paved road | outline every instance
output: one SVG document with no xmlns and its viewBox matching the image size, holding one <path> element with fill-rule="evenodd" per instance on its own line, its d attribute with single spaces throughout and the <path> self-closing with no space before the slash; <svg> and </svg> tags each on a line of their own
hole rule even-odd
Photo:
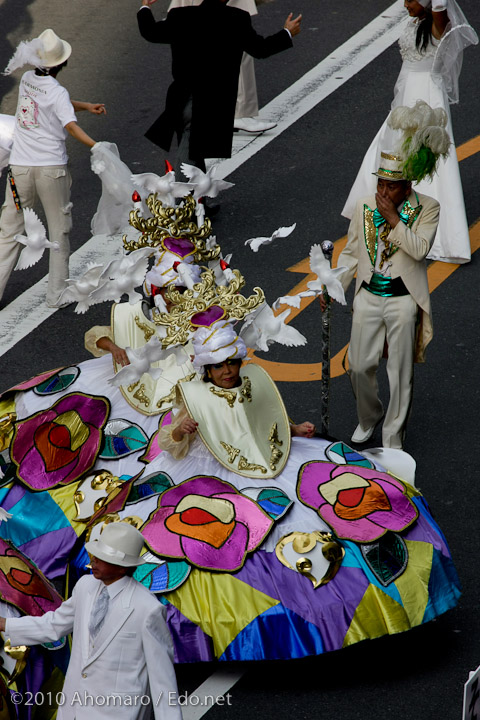
<svg viewBox="0 0 480 720">
<path fill-rule="evenodd" d="M 378 717 L 455 718 L 461 713 L 462 685 L 469 671 L 480 662 L 478 609 L 480 597 L 477 581 L 479 474 L 474 453 L 478 412 L 478 252 L 470 264 L 454 271 L 433 293 L 435 332 L 427 363 L 416 370 L 414 406 L 405 448 L 417 459 L 417 478 L 449 540 L 465 590 L 459 608 L 435 622 L 400 636 L 361 644 L 339 653 L 303 661 L 258 664 L 236 668 L 245 674 L 232 691 L 231 705 L 212 709 L 208 717 L 230 720 L 247 716 L 312 718 L 322 716 L 345 719 Z M 292 289 L 303 277 L 286 269 L 304 260 L 312 243 L 327 238 L 335 241 L 345 235 L 347 222 L 339 213 L 365 150 L 388 111 L 400 61 L 397 48 L 392 45 L 228 177 L 237 185 L 222 198 L 222 211 L 214 228 L 225 252 L 234 252 L 234 264 L 243 269 L 250 285 L 262 284 L 270 301 Z M 143 132 L 161 109 L 169 79 L 169 49 L 145 44 L 136 32 L 136 3 L 87 0 L 52 5 L 48 0 L 3 0 L 0 4 L 0 25 L 8 41 L 0 45 L 0 66 L 4 68 L 17 41 L 38 35 L 48 24 L 74 45 L 72 59 L 60 78 L 74 98 L 107 102 L 107 118 L 79 117 L 80 122 L 94 138 L 117 142 L 122 157 L 135 172 L 163 170 L 164 154 L 143 138 Z M 297 8 L 304 13 L 303 30 L 292 51 L 256 64 L 261 105 L 265 106 L 378 16 L 390 13 L 388 0 L 345 0 L 342 4 L 306 0 Z M 106 305 L 93 307 L 86 316 L 76 316 L 71 308 L 57 312 L 0 358 L 2 389 L 41 370 L 87 358 L 81 336 L 90 325 L 108 322 L 109 311 Z M 99 181 L 90 171 L 88 151 L 71 143 L 74 213 L 73 250 L 89 239 L 89 222 L 98 201 Z M 457 148 L 479 135 L 478 48 L 466 52 L 461 84 L 461 105 L 451 108 Z M 308 338 L 307 348 L 289 350 L 274 346 L 267 359 L 284 363 L 314 363 L 320 359 L 318 307 L 313 303 L 293 321 Z M 293 418 L 319 420 L 319 381 L 293 382 L 299 370 L 280 386 Z M 354 406 L 347 378 L 343 374 L 331 382 L 331 433 L 347 439 L 355 425 Z M 472 238 L 478 237 L 480 156 L 475 152 L 460 164 Z M 297 221 L 293 238 L 254 256 L 243 246 L 243 240 Z M 263 6 L 255 24 L 263 34 L 277 29 L 293 6 L 285 0 L 276 0 Z M 7 304 L 46 274 L 45 261 L 23 273 L 15 273 L 4 297 Z M 350 308 L 333 308 L 332 351 L 336 354 L 348 341 Z M 216 667 L 179 667 L 180 686 L 193 691 Z M 1 112 L 15 111 L 16 78 L 0 78 Z M 480 29 L 480 8 L 477 0 L 465 0 L 463 7 L 471 22 Z M 155 12 L 159 16 L 167 1 L 159 0 Z"/>
</svg>

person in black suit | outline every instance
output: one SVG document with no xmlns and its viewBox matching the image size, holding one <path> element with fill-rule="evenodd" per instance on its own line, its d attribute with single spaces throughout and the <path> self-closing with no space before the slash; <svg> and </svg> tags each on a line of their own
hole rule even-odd
<svg viewBox="0 0 480 720">
<path fill-rule="evenodd" d="M 204 159 L 210 157 L 230 157 L 240 63 L 244 51 L 256 58 L 264 58 L 292 47 L 292 37 L 300 32 L 301 15 L 294 19 L 292 14 L 289 15 L 282 30 L 268 37 L 259 36 L 252 27 L 249 13 L 226 4 L 226 0 L 205 0 L 197 6 L 173 8 L 164 20 L 156 22 L 149 7 L 157 0 L 144 0 L 137 16 L 140 33 L 149 42 L 171 44 L 173 82 L 168 89 L 165 110 L 144 135 L 168 152 L 175 132 L 179 143 L 177 166 L 186 161 L 205 171 Z"/>
</svg>

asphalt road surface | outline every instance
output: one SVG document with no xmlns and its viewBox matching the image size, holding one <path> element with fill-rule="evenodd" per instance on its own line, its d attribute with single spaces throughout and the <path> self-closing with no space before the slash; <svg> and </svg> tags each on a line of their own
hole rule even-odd
<svg viewBox="0 0 480 720">
<path fill-rule="evenodd" d="M 479 396 L 478 371 L 479 334 L 478 253 L 473 252 L 471 264 L 440 269 L 439 283 L 432 295 L 435 333 L 426 364 L 416 367 L 414 401 L 405 448 L 417 461 L 417 484 L 424 492 L 450 544 L 465 592 L 458 607 L 434 622 L 398 636 L 358 644 L 346 650 L 300 661 L 230 665 L 179 666 L 179 688 L 192 692 L 213 673 L 223 669 L 242 675 L 225 703 L 208 711 L 210 720 L 251 717 L 357 719 L 460 718 L 463 682 L 480 661 L 479 587 L 478 582 L 480 475 L 476 461 Z M 281 131 L 272 131 L 272 141 L 253 154 L 251 145 L 228 178 L 236 186 L 221 197 L 222 209 L 213 226 L 224 253 L 234 252 L 233 266 L 241 268 L 250 286 L 262 285 L 270 302 L 292 290 L 306 275 L 288 270 L 306 259 L 311 245 L 324 239 L 341 240 L 349 224 L 339 214 L 365 151 L 388 112 L 400 63 L 398 48 L 393 43 L 364 66 L 354 66 L 349 78 L 334 74 L 338 86 Z M 161 110 L 170 78 L 169 48 L 147 44 L 139 35 L 136 24 L 137 2 L 85 0 L 56 3 L 46 0 L 0 0 L 0 67 L 5 67 L 17 43 L 51 27 L 74 46 L 70 62 L 59 78 L 74 99 L 107 103 L 107 117 L 79 115 L 79 123 L 97 140 L 115 142 L 132 172 L 163 172 L 165 155 L 142 136 Z M 82 337 L 88 327 L 109 322 L 109 305 L 94 306 L 85 316 L 75 315 L 72 306 L 42 319 L 29 291 L 47 272 L 46 257 L 36 267 L 12 274 L 0 313 L 0 391 L 45 369 L 87 359 Z M 255 64 L 261 107 L 268 105 L 328 57 L 340 55 L 342 45 L 369 26 L 376 18 L 386 20 L 402 6 L 383 0 L 331 2 L 274 0 L 262 6 L 254 26 L 265 35 L 279 29 L 290 11 L 303 13 L 302 31 L 290 51 Z M 307 347 L 290 349 L 275 345 L 263 359 L 276 363 L 274 371 L 292 418 L 320 422 L 320 383 L 314 365 L 321 360 L 319 306 L 312 302 L 292 323 L 309 338 Z M 451 108 L 456 146 L 466 151 L 460 165 L 473 250 L 479 246 L 480 186 L 479 47 L 466 50 L 460 88 L 460 104 Z M 90 170 L 88 149 L 68 140 L 73 181 L 74 227 L 71 237 L 73 253 L 90 239 L 89 224 L 99 199 L 100 181 Z M 357 423 L 349 379 L 339 371 L 331 380 L 330 433 L 347 441 Z M 2 321 L 18 298 L 32 318 L 31 332 L 4 347 Z M 347 306 L 332 308 L 332 354 L 337 362 L 349 336 L 351 295 Z M 294 235 L 253 255 L 243 241 L 296 222 Z M 14 113 L 19 72 L 0 79 L 1 113 Z M 473 26 L 480 30 L 479 0 L 463 0 L 462 7 Z M 167 5 L 166 0 L 159 0 L 153 10 L 159 19 Z M 381 444 L 378 430 L 371 444 Z M 214 74 L 204 82 L 216 83 Z"/>
</svg>

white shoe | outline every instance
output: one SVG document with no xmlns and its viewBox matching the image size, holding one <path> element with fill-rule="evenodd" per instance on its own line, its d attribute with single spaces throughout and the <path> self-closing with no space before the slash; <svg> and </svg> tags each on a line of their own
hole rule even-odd
<svg viewBox="0 0 480 720">
<path fill-rule="evenodd" d="M 351 441 L 356 444 L 361 444 L 367 442 L 372 436 L 376 426 L 374 425 L 364 430 L 360 424 L 358 424 L 351 438 Z"/>
<path fill-rule="evenodd" d="M 384 416 L 383 415 L 372 425 L 366 429 L 362 428 L 361 424 L 358 424 L 351 438 L 351 442 L 358 444 L 362 444 L 368 441 L 372 436 L 376 428 L 382 420 Z"/>
<path fill-rule="evenodd" d="M 234 131 L 243 131 L 249 133 L 261 133 L 276 127 L 277 123 L 262 120 L 257 117 L 249 117 L 245 118 L 236 118 L 234 121 Z"/>
</svg>

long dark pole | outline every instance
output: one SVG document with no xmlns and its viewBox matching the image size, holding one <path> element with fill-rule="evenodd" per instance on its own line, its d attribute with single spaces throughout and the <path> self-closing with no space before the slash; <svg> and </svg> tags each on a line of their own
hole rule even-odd
<svg viewBox="0 0 480 720">
<path fill-rule="evenodd" d="M 329 434 L 329 397 L 330 375 L 330 300 L 326 288 L 324 288 L 324 298 L 326 302 L 325 308 L 322 312 L 322 368 L 321 391 L 321 434 L 325 436 Z M 330 241 L 322 241 L 321 247 L 326 260 L 331 264 L 333 252 L 333 243 Z"/>
</svg>

